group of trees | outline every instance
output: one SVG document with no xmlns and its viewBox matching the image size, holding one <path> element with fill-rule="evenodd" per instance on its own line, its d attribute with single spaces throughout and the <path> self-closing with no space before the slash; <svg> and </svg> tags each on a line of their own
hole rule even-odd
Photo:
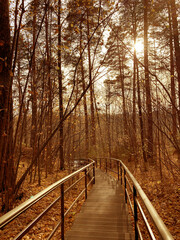
<svg viewBox="0 0 180 240">
<path fill-rule="evenodd" d="M 178 172 L 178 163 L 171 162 L 170 156 L 174 151 L 179 159 L 179 84 L 179 55 L 180 51 L 179 46 L 179 35 L 178 20 L 179 6 L 173 1 L 123 1 L 119 21 L 113 22 L 109 25 L 111 30 L 107 43 L 108 55 L 104 65 L 110 69 L 111 73 L 110 79 L 106 83 L 108 90 L 113 102 L 115 98 L 120 100 L 121 106 L 121 115 L 123 123 L 123 136 L 120 140 L 124 142 L 124 146 L 129 149 L 130 158 L 133 158 L 137 164 L 142 154 L 145 165 L 147 169 L 147 163 L 154 165 L 159 159 L 160 171 L 162 164 L 167 164 L 161 159 L 167 159 Z M 138 53 L 134 47 L 139 39 L 144 42 L 144 47 L 143 52 Z"/>
<path fill-rule="evenodd" d="M 12 1 L 0 0 L 0 188 L 3 210 L 7 211 L 11 205 L 26 177 L 30 175 L 30 181 L 37 179 L 40 185 L 42 170 L 47 174 L 58 169 L 70 168 L 71 162 L 76 158 L 82 158 L 102 156 L 127 158 L 137 165 L 144 163 L 145 169 L 150 164 L 159 166 L 162 176 L 162 165 L 166 166 L 171 173 L 178 172 L 178 162 L 172 161 L 170 154 L 175 152 L 180 156 L 179 134 L 180 116 L 179 112 L 180 102 L 180 56 L 178 16 L 180 9 L 178 3 L 173 0 L 158 0 L 154 1 L 146 0 L 125 0 L 121 1 L 105 0 L 35 0 L 31 1 L 21 0 Z M 22 175 L 18 175 L 18 170 L 26 150 L 30 155 L 29 165 Z M 144 52 L 139 53 L 135 46 L 137 41 L 142 41 L 144 45 Z"/>
</svg>

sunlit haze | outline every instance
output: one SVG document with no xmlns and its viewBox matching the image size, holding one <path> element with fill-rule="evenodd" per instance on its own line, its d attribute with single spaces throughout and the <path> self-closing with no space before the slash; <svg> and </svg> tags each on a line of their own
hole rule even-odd
<svg viewBox="0 0 180 240">
<path fill-rule="evenodd" d="M 143 52 L 144 48 L 144 44 L 140 41 L 137 41 L 135 45 L 134 46 L 134 47 L 138 53 L 139 53 Z"/>
</svg>

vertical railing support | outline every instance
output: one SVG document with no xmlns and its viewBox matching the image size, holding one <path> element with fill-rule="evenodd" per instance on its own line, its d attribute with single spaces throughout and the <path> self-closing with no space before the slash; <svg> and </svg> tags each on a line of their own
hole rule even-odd
<svg viewBox="0 0 180 240">
<path fill-rule="evenodd" d="M 93 162 L 93 178 L 94 176 L 93 184 L 95 184 L 95 164 Z"/>
<path fill-rule="evenodd" d="M 87 199 L 87 169 L 85 169 L 85 199 Z"/>
<path fill-rule="evenodd" d="M 64 183 L 62 183 L 61 188 L 61 239 L 64 240 Z"/>
<path fill-rule="evenodd" d="M 106 174 L 107 172 L 107 157 L 106 159 Z"/>
<path fill-rule="evenodd" d="M 134 207 L 134 217 L 135 231 L 135 240 L 138 240 L 138 234 L 137 223 L 138 219 L 137 212 L 137 205 L 136 200 L 137 192 L 136 194 L 136 189 L 133 185 L 133 193 Z"/>
<path fill-rule="evenodd" d="M 101 157 L 100 159 L 100 170 L 101 168 Z"/>
<path fill-rule="evenodd" d="M 124 180 L 125 194 L 125 201 L 127 204 L 127 194 L 126 190 L 127 190 L 126 177 L 126 170 L 124 168 Z"/>
</svg>

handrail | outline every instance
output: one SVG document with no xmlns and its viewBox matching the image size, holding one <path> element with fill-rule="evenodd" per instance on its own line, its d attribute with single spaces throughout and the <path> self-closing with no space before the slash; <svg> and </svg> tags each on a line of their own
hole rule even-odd
<svg viewBox="0 0 180 240">
<path fill-rule="evenodd" d="M 91 162 L 90 163 L 81 168 L 60 180 L 50 185 L 50 186 L 38 193 L 32 198 L 27 200 L 18 206 L 1 217 L 0 218 L 0 229 L 2 228 L 13 220 L 32 206 L 46 196 L 57 188 L 61 186 L 61 195 L 43 211 L 33 222 L 28 225 L 30 225 L 27 231 L 26 227 L 22 235 L 22 237 L 20 233 L 15 239 L 20 239 L 34 226 L 36 222 L 40 220 L 43 215 L 60 199 L 61 199 L 62 206 L 64 206 L 64 203 L 62 203 L 62 198 L 64 198 L 64 194 L 83 178 L 82 176 L 79 181 L 77 181 L 71 185 L 68 189 L 64 190 L 64 183 L 68 181 L 79 174 L 80 173 L 85 171 L 85 187 L 82 191 L 77 198 L 82 195 L 83 192 L 85 192 L 85 196 L 87 199 L 87 188 L 89 185 L 87 182 L 87 171 L 91 166 L 93 171 L 93 176 L 91 180 L 90 181 L 95 183 L 95 161 L 91 159 L 87 159 Z M 69 211 L 72 206 L 72 204 L 69 209 L 66 211 Z M 65 212 L 64 216 L 60 216 L 64 218 L 65 214 L 68 215 Z M 63 238 L 64 240 L 64 236 L 60 236 Z M 89 169 L 88 172 L 90 171 Z"/>
<path fill-rule="evenodd" d="M 119 172 L 121 175 L 121 185 L 122 183 L 122 179 L 123 179 L 122 175 L 124 171 L 125 199 L 127 204 L 127 199 L 130 203 L 131 209 L 133 213 L 135 222 L 135 240 L 137 240 L 139 235 L 140 237 L 141 235 L 141 231 L 139 234 L 139 229 L 137 215 L 137 208 L 139 209 L 149 233 L 151 239 L 156 239 L 148 223 L 146 218 L 144 218 L 145 214 L 138 200 L 137 199 L 137 192 L 140 197 L 153 222 L 159 233 L 160 237 L 164 240 L 172 240 L 174 239 L 167 228 L 155 209 L 152 204 L 148 198 L 135 178 L 126 166 L 121 160 L 114 158 L 99 158 L 100 160 L 100 167 L 102 167 L 102 160 L 105 160 L 105 167 L 106 173 L 108 170 L 108 166 L 107 162 L 109 159 L 110 163 L 109 165 L 112 165 L 111 160 L 112 162 L 112 160 L 117 162 L 118 170 L 116 173 L 118 174 L 118 180 L 119 178 Z M 130 187 L 133 192 L 134 206 L 134 210 L 132 209 L 132 205 L 130 201 L 130 197 L 128 196 L 127 198 L 127 193 L 128 193 L 126 184 L 127 174 L 129 178 L 132 181 L 133 187 Z M 128 186 L 130 183 L 128 179 L 128 181 Z M 96 165 L 98 164 L 96 161 Z M 122 169 L 124 170 L 123 172 Z"/>
</svg>

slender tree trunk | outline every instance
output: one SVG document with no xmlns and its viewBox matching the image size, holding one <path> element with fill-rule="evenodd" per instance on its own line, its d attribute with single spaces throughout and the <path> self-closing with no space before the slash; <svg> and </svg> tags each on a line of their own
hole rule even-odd
<svg viewBox="0 0 180 240">
<path fill-rule="evenodd" d="M 67 152 L 66 156 L 67 156 L 66 158 L 68 162 L 68 168 L 69 172 L 71 172 L 71 168 L 72 164 L 71 165 L 72 155 L 72 148 L 71 144 L 72 140 L 71 141 L 72 129 L 72 115 L 70 115 L 68 119 L 68 123 L 67 138 L 68 138 L 67 141 Z"/>
<path fill-rule="evenodd" d="M 102 131 L 102 129 L 99 115 L 97 105 L 95 100 L 95 108 L 97 117 L 97 121 L 99 128 L 100 135 L 99 139 L 100 137 L 100 142 L 101 142 L 104 155 L 104 156 L 100 153 L 99 152 L 100 156 L 98 157 L 105 157 L 106 155 L 106 149 L 103 136 Z"/>
<path fill-rule="evenodd" d="M 144 57 L 145 75 L 145 82 L 146 98 L 146 102 L 147 120 L 147 142 L 148 140 L 147 147 L 147 158 L 149 163 L 153 163 L 153 122 L 152 111 L 151 92 L 150 83 L 149 72 L 148 53 L 148 0 L 144 0 Z"/>
<path fill-rule="evenodd" d="M 78 156 L 80 160 L 82 156 L 81 142 L 82 140 L 82 132 L 81 134 L 82 130 L 81 113 L 81 105 L 79 104 L 78 108 L 79 112 L 78 117 L 78 123 L 79 127 L 78 132 L 79 130 L 78 135 L 78 154 L 79 152 Z"/>
<path fill-rule="evenodd" d="M 171 8 L 172 21 L 173 31 L 174 44 L 175 52 L 176 63 L 176 67 L 178 78 L 178 94 L 179 102 L 179 106 L 178 110 L 180 107 L 180 53 L 179 38 L 178 25 L 177 16 L 175 0 L 170 0 Z M 180 123 L 180 109 L 178 115 L 179 125 Z"/>
<path fill-rule="evenodd" d="M 58 73 L 59 91 L 59 112 L 60 122 L 63 118 L 63 93 L 62 76 L 62 68 L 61 51 L 61 0 L 58 0 Z M 60 170 L 63 170 L 64 168 L 64 160 L 63 143 L 63 131 L 64 125 L 62 120 L 59 130 L 60 134 L 60 156 L 59 154 L 60 160 Z"/>
<path fill-rule="evenodd" d="M 138 103 L 138 112 L 140 124 L 140 128 L 141 142 L 142 147 L 143 159 L 146 166 L 147 160 L 145 148 L 144 130 L 144 127 L 142 115 L 142 107 L 141 100 L 140 89 L 139 76 L 138 65 L 137 60 L 136 58 L 135 62 L 137 70 L 137 87 Z"/>
<path fill-rule="evenodd" d="M 84 109 L 85 125 L 85 143 L 86 147 L 85 145 L 86 153 L 86 158 L 88 158 L 89 152 L 89 132 L 88 121 L 88 117 L 87 104 L 86 93 L 83 98 Z M 80 48 L 81 64 L 81 69 L 82 85 L 83 90 L 84 92 L 86 87 L 85 85 L 84 68 L 83 64 L 82 47 L 82 25 L 80 22 Z"/>
<path fill-rule="evenodd" d="M 124 79 L 122 70 L 123 60 L 119 57 L 123 54 L 120 53 L 119 46 L 119 42 L 117 37 L 118 54 L 118 58 L 119 68 L 120 81 L 122 93 L 123 110 L 123 117 L 124 129 L 124 133 L 127 134 L 127 122 L 126 107 L 125 95 L 124 90 Z"/>
<path fill-rule="evenodd" d="M 37 150 L 37 113 L 37 88 L 36 71 L 36 51 L 34 51 L 34 53 L 32 61 L 32 82 L 31 86 L 32 90 L 32 115 L 31 132 L 31 146 L 33 149 L 33 159 L 36 154 Z M 33 20 L 33 47 L 34 49 L 36 38 L 36 23 L 37 5 L 37 0 L 35 0 L 34 3 Z"/>
<path fill-rule="evenodd" d="M 76 132 L 77 126 L 76 128 L 77 124 L 77 110 L 76 108 L 73 115 L 72 130 L 73 130 L 72 133 L 73 137 L 72 142 L 72 158 L 73 162 L 76 156 L 75 154 L 76 150 Z"/>
<path fill-rule="evenodd" d="M 174 62 L 173 45 L 173 41 L 172 30 L 171 15 L 170 8 L 168 4 L 169 25 L 169 31 L 170 37 L 169 41 L 170 45 L 170 70 L 171 86 L 171 90 L 172 106 L 172 124 L 173 134 L 175 137 L 177 133 L 177 129 L 176 112 L 176 98 L 175 87 L 174 70 Z"/>
<path fill-rule="evenodd" d="M 45 110 L 45 112 L 44 114 L 44 109 L 46 109 L 46 107 L 47 106 L 43 106 L 47 103 L 44 103 L 43 98 L 44 100 L 44 95 L 46 94 L 45 89 L 45 72 L 46 66 L 47 65 L 43 64 L 43 74 L 41 84 L 42 84 L 41 89 L 42 87 L 41 94 L 40 100 L 41 104 L 39 107 L 40 109 L 37 123 L 38 123 L 39 128 L 38 129 L 39 133 L 43 133 L 43 127 L 42 129 L 43 123 L 43 118 L 47 111 Z M 38 181 L 39 187 L 41 184 L 41 171 L 42 159 L 40 155 L 37 160 L 37 166 L 35 167 L 35 171 L 36 172 L 38 167 Z M 41 141 L 41 138 L 44 136 L 41 134 L 39 134 L 37 138 L 37 149 L 39 149 Z M 34 183 L 35 181 L 36 173 L 35 173 L 34 176 Z"/>
<path fill-rule="evenodd" d="M 47 11 L 45 22 L 46 30 L 46 46 L 47 64 L 47 87 L 48 85 L 47 92 L 46 90 L 48 97 L 47 95 L 48 101 L 48 113 L 47 130 L 47 134 L 48 136 L 51 135 L 52 131 L 52 90 L 51 73 L 50 57 L 50 53 L 49 44 L 51 48 L 51 34 L 49 31 L 49 11 Z M 52 141 L 49 141 L 48 145 L 47 146 L 47 154 L 48 166 L 50 173 L 52 170 L 52 158 L 51 154 L 52 150 Z M 49 36 L 50 33 L 50 38 Z"/>
<path fill-rule="evenodd" d="M 87 33 L 88 49 L 88 58 L 89 70 L 89 74 L 90 90 L 90 101 L 91 107 L 90 105 L 91 113 L 91 145 L 96 145 L 96 141 L 95 124 L 95 119 L 94 108 L 93 93 L 94 89 L 93 88 L 92 77 L 92 73 L 91 56 L 91 50 L 90 37 L 89 14 L 89 9 L 87 5 Z"/>
<path fill-rule="evenodd" d="M 135 158 L 135 165 L 137 165 L 137 147 L 136 126 L 136 83 L 137 73 L 136 75 L 137 68 L 136 63 L 137 65 L 136 47 L 135 49 L 136 44 L 137 32 L 137 28 L 136 11 L 136 3 L 134 3 L 133 16 L 132 15 L 133 19 L 132 18 L 133 25 L 134 43 L 134 51 L 133 68 L 133 121 L 132 128 L 133 126 L 132 133 L 132 139 L 133 155 Z"/>
<path fill-rule="evenodd" d="M 133 20 L 133 24 L 134 40 L 134 58 L 133 73 L 133 129 L 136 134 L 136 63 L 135 65 L 136 59 L 136 49 L 135 47 L 137 35 L 136 22 L 136 3 L 134 4 L 134 8 L 133 15 L 134 13 Z"/>
<path fill-rule="evenodd" d="M 160 114 L 160 100 L 158 92 L 158 87 L 156 82 L 156 105 L 157 111 L 156 109 L 157 124 L 158 128 L 157 129 L 157 134 L 156 138 L 157 144 L 156 142 L 157 150 L 157 156 L 159 160 L 159 168 L 161 180 L 162 180 L 163 175 L 162 174 L 162 164 L 161 160 L 162 162 L 161 155 L 161 150 L 160 135 L 160 128 L 161 128 L 159 112 Z"/>
<path fill-rule="evenodd" d="M 14 163 L 12 154 L 13 132 L 13 117 L 12 98 L 12 94 L 11 71 L 11 64 L 10 41 L 10 35 L 9 12 L 9 0 L 1 0 L 0 3 L 0 189 L 2 200 L 2 210 L 8 211 L 11 206 L 12 202 L 12 198 L 14 189 Z"/>
<path fill-rule="evenodd" d="M 108 152 L 108 157 L 111 158 L 111 141 L 110 126 L 110 91 L 111 85 L 110 87 L 111 83 L 109 79 L 107 82 L 106 98 L 106 124 L 107 132 L 108 142 L 107 146 Z"/>
<path fill-rule="evenodd" d="M 28 118 L 27 114 L 28 116 L 29 105 L 29 101 L 25 104 L 24 105 L 24 129 L 23 138 L 24 136 L 23 140 L 27 148 L 28 145 L 28 141 L 29 143 L 28 138 Z"/>
</svg>

